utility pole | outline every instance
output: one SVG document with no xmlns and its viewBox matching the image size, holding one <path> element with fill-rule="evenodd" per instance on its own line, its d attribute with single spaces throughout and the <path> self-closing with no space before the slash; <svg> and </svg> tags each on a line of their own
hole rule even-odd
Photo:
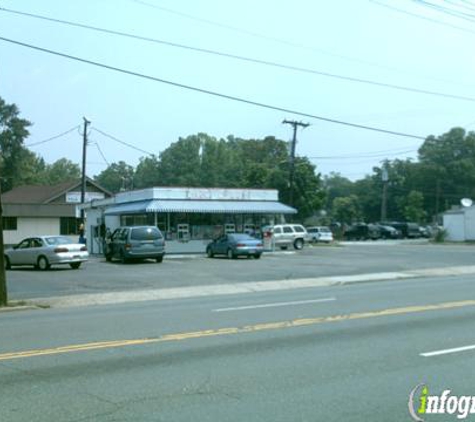
<svg viewBox="0 0 475 422">
<path fill-rule="evenodd" d="M 307 123 L 299 122 L 295 121 L 283 120 L 282 124 L 290 124 L 293 128 L 293 136 L 291 144 L 290 152 L 289 167 L 289 205 L 293 207 L 294 197 L 294 185 L 295 163 L 295 156 L 297 137 L 296 138 L 297 133 L 297 129 L 299 126 L 305 128 L 310 125 Z"/>
<path fill-rule="evenodd" d="M 381 221 L 383 224 L 386 220 L 387 216 L 387 187 L 389 178 L 388 176 L 388 172 L 386 167 L 386 163 L 385 163 L 382 169 L 382 177 L 383 189 L 382 194 L 381 215 Z"/>
<path fill-rule="evenodd" d="M 1 184 L 0 186 L 0 307 L 7 306 L 8 299 L 6 281 L 6 277 L 4 257 L 4 250 L 3 227 L 3 211 L 1 199 Z"/>
<path fill-rule="evenodd" d="M 82 163 L 82 167 L 81 190 L 81 202 L 82 206 L 85 202 L 86 184 L 86 152 L 88 140 L 87 137 L 87 128 L 90 123 L 84 116 L 83 118 L 84 122 L 83 137 L 83 146 Z M 81 218 L 83 224 L 85 215 L 83 207 L 81 210 Z"/>
</svg>

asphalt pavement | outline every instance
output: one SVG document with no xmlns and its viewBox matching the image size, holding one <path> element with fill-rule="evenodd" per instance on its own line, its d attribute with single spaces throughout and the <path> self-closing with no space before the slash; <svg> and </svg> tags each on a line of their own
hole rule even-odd
<svg viewBox="0 0 475 422">
<path fill-rule="evenodd" d="M 409 394 L 419 383 L 425 383 L 433 394 L 449 388 L 454 394 L 475 395 L 473 370 L 475 350 L 461 348 L 474 345 L 475 290 L 473 274 L 454 277 L 428 277 L 378 282 L 157 301 L 82 308 L 74 307 L 0 314 L 0 371 L 2 420 L 13 421 L 226 421 L 411 421 L 408 409 Z M 425 420 L 457 420 L 455 415 L 426 415 Z M 445 353 L 433 356 L 424 355 L 436 351 Z"/>
<path fill-rule="evenodd" d="M 203 255 L 175 256 L 166 257 L 162 265 L 152 261 L 133 263 L 124 265 L 117 262 L 107 264 L 103 258 L 93 258 L 78 270 L 73 270 L 68 267 L 57 267 L 43 273 L 27 267 L 19 267 L 7 272 L 7 282 L 10 299 L 16 300 L 114 292 L 154 290 L 168 288 L 203 286 L 311 278 L 333 276 L 347 276 L 363 274 L 373 274 L 474 265 L 475 246 L 469 245 L 437 245 L 412 241 L 401 244 L 397 242 L 382 242 L 378 241 L 336 246 L 318 246 L 300 251 L 277 252 L 264 254 L 260 260 L 242 258 L 235 260 L 229 260 L 225 258 L 209 259 Z"/>
</svg>

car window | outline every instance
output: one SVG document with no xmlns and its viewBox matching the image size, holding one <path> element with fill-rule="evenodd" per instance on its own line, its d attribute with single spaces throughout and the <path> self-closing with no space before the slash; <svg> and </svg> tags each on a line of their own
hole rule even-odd
<svg viewBox="0 0 475 422">
<path fill-rule="evenodd" d="M 119 239 L 122 240 L 126 240 L 128 232 L 128 229 L 122 229 L 118 236 Z"/>
<path fill-rule="evenodd" d="M 24 240 L 18 244 L 17 248 L 20 249 L 25 249 L 30 247 L 30 239 L 26 239 Z"/>
<path fill-rule="evenodd" d="M 280 234 L 282 233 L 282 229 L 281 227 L 278 227 L 274 228 L 274 233 L 276 234 Z"/>
<path fill-rule="evenodd" d="M 154 227 L 142 227 L 138 228 L 132 228 L 130 238 L 133 240 L 155 240 L 160 239 L 163 237 L 161 233 L 158 228 Z"/>
<path fill-rule="evenodd" d="M 36 238 L 31 240 L 31 247 L 35 248 L 38 247 L 42 247 L 43 245 L 41 239 Z"/>
<path fill-rule="evenodd" d="M 45 238 L 46 243 L 49 245 L 61 245 L 74 243 L 67 237 L 59 236 L 55 236 L 53 237 L 49 237 Z"/>
<path fill-rule="evenodd" d="M 305 232 L 305 229 L 301 226 L 293 226 L 293 228 L 295 231 L 296 232 L 301 233 Z"/>
<path fill-rule="evenodd" d="M 293 233 L 293 232 L 292 228 L 288 226 L 284 226 L 283 228 L 283 232 L 286 233 Z"/>
</svg>

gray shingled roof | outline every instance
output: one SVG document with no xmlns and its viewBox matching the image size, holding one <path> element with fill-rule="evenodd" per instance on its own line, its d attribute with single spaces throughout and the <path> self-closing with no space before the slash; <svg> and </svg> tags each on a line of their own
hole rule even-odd
<svg viewBox="0 0 475 422">
<path fill-rule="evenodd" d="M 46 185 L 26 185 L 17 187 L 7 192 L 2 195 L 2 202 L 5 204 L 47 204 L 59 196 L 68 192 L 75 188 L 80 188 L 81 182 L 77 180 L 70 182 L 66 182 L 52 186 Z M 91 179 L 87 178 L 87 183 L 92 184 L 110 196 L 112 194 L 100 186 Z"/>
</svg>

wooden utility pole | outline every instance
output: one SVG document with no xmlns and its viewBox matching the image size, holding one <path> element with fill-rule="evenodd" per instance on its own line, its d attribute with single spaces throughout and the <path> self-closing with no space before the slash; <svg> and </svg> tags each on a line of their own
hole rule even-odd
<svg viewBox="0 0 475 422">
<path fill-rule="evenodd" d="M 297 129 L 299 126 L 305 128 L 309 126 L 309 124 L 295 121 L 283 120 L 282 124 L 290 124 L 293 128 L 293 136 L 291 144 L 290 152 L 289 167 L 289 205 L 293 207 L 294 199 L 294 185 L 295 163 L 295 156 L 297 137 L 296 138 L 297 133 Z"/>
<path fill-rule="evenodd" d="M 82 163 L 82 167 L 81 190 L 81 202 L 82 206 L 85 202 L 86 182 L 86 152 L 88 140 L 87 137 L 87 128 L 90 123 L 84 116 L 83 118 L 84 122 L 83 137 L 83 146 Z M 84 208 L 81 208 L 81 219 L 84 224 Z"/>
<path fill-rule="evenodd" d="M 3 227 L 3 211 L 1 197 L 1 184 L 0 186 L 0 307 L 7 306 L 8 298 L 6 282 L 6 277 L 4 257 L 4 250 Z"/>
</svg>

